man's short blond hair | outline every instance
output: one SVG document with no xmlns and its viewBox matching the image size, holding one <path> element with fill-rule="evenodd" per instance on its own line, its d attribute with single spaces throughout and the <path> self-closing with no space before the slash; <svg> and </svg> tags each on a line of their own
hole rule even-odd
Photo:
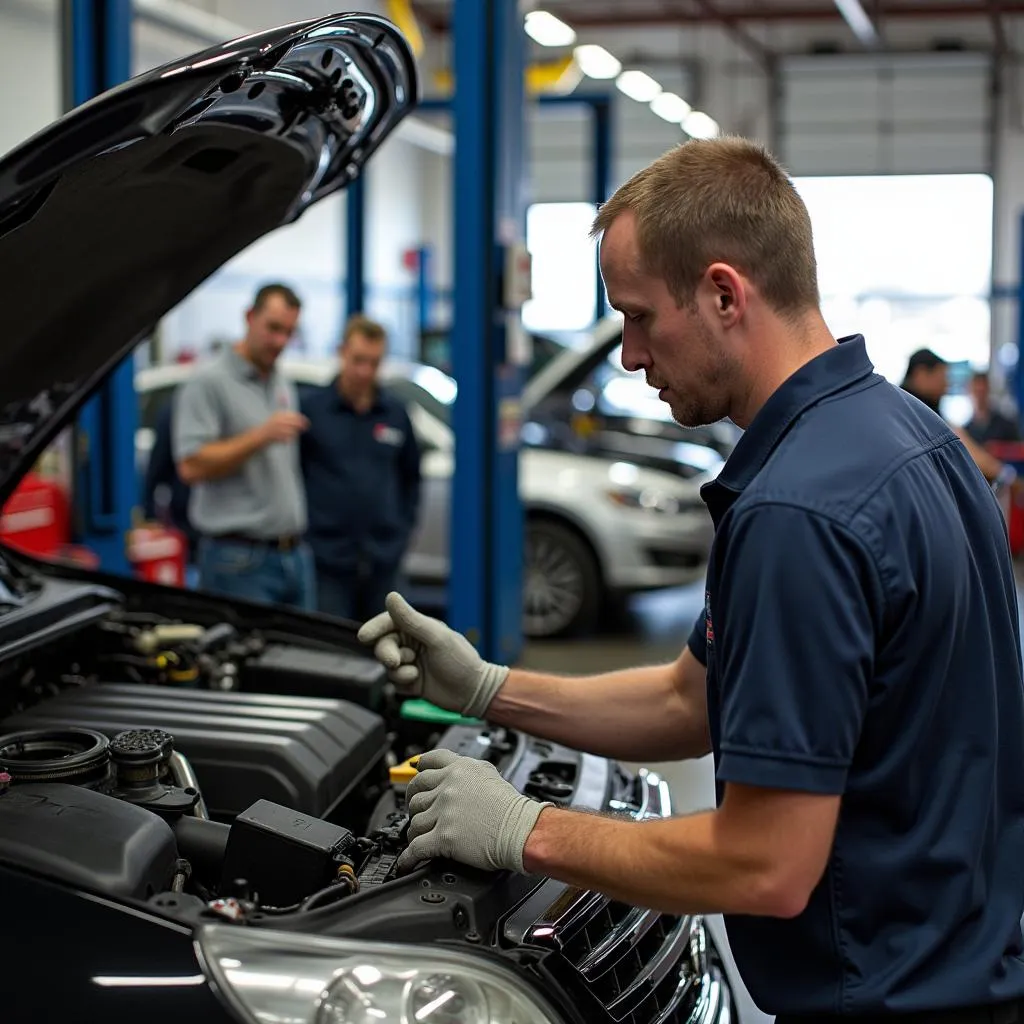
<svg viewBox="0 0 1024 1024">
<path fill-rule="evenodd" d="M 341 341 L 341 348 L 355 335 L 360 335 L 371 341 L 385 342 L 387 338 L 387 332 L 383 325 L 362 314 L 354 314 L 347 321 L 344 328 Z"/>
<path fill-rule="evenodd" d="M 638 241 L 644 271 L 661 277 L 681 307 L 692 305 L 697 287 L 708 265 L 719 260 L 734 267 L 752 281 L 767 303 L 781 315 L 799 314 L 820 305 L 810 214 L 784 169 L 762 146 L 740 137 L 723 137 L 711 140 L 694 140 L 678 145 L 625 182 L 599 210 L 591 235 L 603 234 L 620 214 L 630 210 L 636 218 Z"/>
</svg>

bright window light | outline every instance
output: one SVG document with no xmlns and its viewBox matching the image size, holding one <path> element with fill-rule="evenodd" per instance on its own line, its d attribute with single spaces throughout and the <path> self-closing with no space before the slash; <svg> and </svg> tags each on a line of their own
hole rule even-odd
<svg viewBox="0 0 1024 1024">
<path fill-rule="evenodd" d="M 637 70 L 628 70 L 621 73 L 616 80 L 616 85 L 624 94 L 640 103 L 649 103 L 662 91 L 661 86 L 652 78 L 644 72 Z"/>
<path fill-rule="evenodd" d="M 691 137 L 697 139 L 710 139 L 716 137 L 719 133 L 719 125 L 707 114 L 700 111 L 691 111 L 682 122 L 683 130 Z"/>
<path fill-rule="evenodd" d="M 592 203 L 541 203 L 530 205 L 527 215 L 527 245 L 532 255 L 532 298 L 522 307 L 523 323 L 526 330 L 537 332 L 584 330 L 593 324 L 597 297 L 596 242 L 588 236 L 597 209 Z"/>
<path fill-rule="evenodd" d="M 662 92 L 651 100 L 650 105 L 653 112 L 658 116 L 672 123 L 680 124 L 692 112 L 689 104 L 676 94 L 668 92 Z"/>
<path fill-rule="evenodd" d="M 576 33 L 572 28 L 550 13 L 542 10 L 536 10 L 528 13 L 525 18 L 525 30 L 530 37 L 540 45 L 552 47 L 562 47 L 572 45 L 576 39 Z"/>
<path fill-rule="evenodd" d="M 608 80 L 617 77 L 621 70 L 621 62 L 602 47 L 595 44 L 586 44 L 577 47 L 574 51 L 574 58 L 581 71 L 588 77 L 600 80 Z"/>
<path fill-rule="evenodd" d="M 826 176 L 794 179 L 794 184 L 808 208 L 812 224 L 823 313 L 834 335 L 864 334 L 869 356 L 880 374 L 897 384 L 902 380 L 910 353 L 927 345 L 953 363 L 964 362 L 981 367 L 988 365 L 990 352 L 990 306 L 993 224 L 993 182 L 983 174 L 939 175 Z"/>
</svg>

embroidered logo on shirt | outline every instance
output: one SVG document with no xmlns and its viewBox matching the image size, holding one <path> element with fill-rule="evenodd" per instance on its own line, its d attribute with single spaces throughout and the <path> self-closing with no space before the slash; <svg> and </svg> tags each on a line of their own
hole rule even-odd
<svg viewBox="0 0 1024 1024">
<path fill-rule="evenodd" d="M 714 643 L 714 630 L 712 621 L 710 601 L 710 590 L 706 590 L 705 601 L 706 644 L 711 645 Z"/>
<path fill-rule="evenodd" d="M 392 446 L 400 446 L 404 440 L 404 432 L 401 430 L 383 423 L 377 423 L 373 429 L 373 436 L 376 441 L 380 443 Z"/>
</svg>

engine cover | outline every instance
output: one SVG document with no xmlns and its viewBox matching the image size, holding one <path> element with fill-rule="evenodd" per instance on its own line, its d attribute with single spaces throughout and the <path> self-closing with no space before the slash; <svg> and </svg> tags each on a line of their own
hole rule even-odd
<svg viewBox="0 0 1024 1024">
<path fill-rule="evenodd" d="M 326 817 L 368 774 L 380 769 L 388 746 L 384 721 L 379 715 L 344 700 L 188 690 L 129 684 L 100 684 L 68 692 L 9 718 L 3 723 L 5 732 L 73 725 L 96 730 L 110 737 L 127 728 L 160 728 L 173 735 L 175 748 L 187 757 L 201 783 L 203 796 L 212 816 L 233 817 L 261 798 L 319 817 Z"/>
<path fill-rule="evenodd" d="M 63 783 L 25 783 L 0 794 L 0 861 L 15 864 L 84 889 L 119 897 L 144 899 L 167 887 L 173 873 L 177 852 L 173 833 L 168 823 L 149 811 L 93 790 Z"/>
</svg>

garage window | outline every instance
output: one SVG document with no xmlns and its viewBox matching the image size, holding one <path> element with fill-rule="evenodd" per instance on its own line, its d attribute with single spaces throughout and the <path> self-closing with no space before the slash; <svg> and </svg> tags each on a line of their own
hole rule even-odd
<svg viewBox="0 0 1024 1024">
<path fill-rule="evenodd" d="M 581 331 L 594 323 L 597 294 L 596 243 L 588 236 L 597 209 L 592 202 L 533 203 L 527 214 L 527 245 L 533 261 L 532 282 L 533 298 L 523 306 L 523 323 L 527 330 L 540 333 Z"/>
<path fill-rule="evenodd" d="M 794 182 L 809 208 L 814 231 L 823 311 L 833 334 L 864 333 L 875 368 L 894 383 L 902 379 L 910 352 L 927 345 L 952 362 L 987 366 L 990 353 L 990 304 L 993 228 L 993 185 L 990 176 L 982 174 L 797 177 Z"/>
</svg>

